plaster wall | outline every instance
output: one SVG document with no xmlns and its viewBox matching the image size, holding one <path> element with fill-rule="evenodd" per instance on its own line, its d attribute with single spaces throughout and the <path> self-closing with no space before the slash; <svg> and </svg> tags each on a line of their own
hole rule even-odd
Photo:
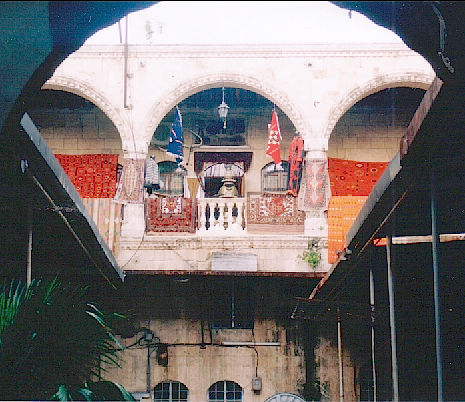
<svg viewBox="0 0 465 402">
<path fill-rule="evenodd" d="M 339 365 L 337 345 L 324 338 L 320 338 L 319 344 L 315 349 L 315 356 L 317 364 L 317 377 L 320 383 L 320 391 L 322 396 L 321 401 L 333 401 L 340 400 Z M 355 383 L 356 376 L 355 371 L 356 369 L 351 359 L 350 352 L 344 348 L 342 353 L 343 381 L 344 401 L 354 401 L 359 400 L 360 393 Z"/>
<path fill-rule="evenodd" d="M 243 401 L 260 402 L 279 392 L 299 393 L 305 381 L 305 365 L 303 349 L 294 342 L 286 339 L 286 329 L 271 320 L 255 321 L 254 337 L 251 330 L 212 330 L 210 334 L 205 330 L 206 347 L 201 348 L 201 322 L 181 319 L 156 320 L 152 319 L 149 325 L 161 342 L 168 344 L 168 366 L 159 366 L 154 352 L 150 361 L 150 386 L 152 390 L 159 382 L 171 380 L 183 383 L 189 390 L 189 401 L 205 401 L 208 388 L 217 381 L 227 380 L 237 382 L 244 391 Z M 109 369 L 109 377 L 122 384 L 131 392 L 143 392 L 147 390 L 147 348 L 138 349 L 130 348 L 124 352 L 122 369 Z M 254 347 L 240 346 L 221 346 L 222 341 L 258 342 L 278 342 L 281 346 L 258 346 Z M 262 389 L 260 393 L 254 393 L 252 389 L 252 379 L 255 375 L 257 369 L 258 376 L 262 378 Z M 127 345 L 133 344 L 136 338 L 122 340 Z M 141 324 L 147 327 L 147 320 Z"/>
<path fill-rule="evenodd" d="M 329 136 L 338 120 L 352 105 L 365 96 L 384 88 L 401 84 L 409 86 L 427 88 L 435 77 L 432 68 L 423 58 L 403 45 L 383 44 L 310 44 L 306 45 L 209 46 L 205 45 L 191 46 L 129 46 L 128 66 L 125 85 L 123 46 L 106 46 L 86 45 L 66 59 L 57 69 L 51 79 L 44 84 L 44 88 L 60 89 L 65 88 L 91 100 L 107 114 L 119 130 L 125 152 L 145 153 L 152 134 L 164 115 L 183 99 L 196 92 L 213 87 L 230 86 L 251 90 L 264 96 L 276 104 L 290 119 L 296 128 L 306 139 L 306 149 L 326 149 Z M 134 146 L 133 134 L 137 140 Z"/>
</svg>

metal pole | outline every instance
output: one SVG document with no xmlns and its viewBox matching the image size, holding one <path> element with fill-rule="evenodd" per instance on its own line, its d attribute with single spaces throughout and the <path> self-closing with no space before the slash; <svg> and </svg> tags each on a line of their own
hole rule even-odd
<svg viewBox="0 0 465 402">
<path fill-rule="evenodd" d="M 150 342 L 147 346 L 147 362 L 146 375 L 147 387 L 147 391 L 151 396 L 151 376 L 150 357 Z"/>
<path fill-rule="evenodd" d="M 439 241 L 440 243 L 439 235 L 437 229 L 436 198 L 435 177 L 434 166 L 431 173 L 431 220 L 432 242 L 432 253 L 433 275 L 434 297 L 435 325 L 436 366 L 437 376 L 437 397 L 439 402 L 443 401 L 443 388 L 442 365 L 441 333 L 440 299 L 439 284 L 439 274 L 438 251 Z"/>
<path fill-rule="evenodd" d="M 371 342 L 372 364 L 373 390 L 373 401 L 376 402 L 377 400 L 377 389 L 376 374 L 375 351 L 375 333 L 374 324 L 375 316 L 374 318 L 375 308 L 375 295 L 374 291 L 375 289 L 374 278 L 372 269 L 370 269 L 370 296 L 371 318 Z"/>
<path fill-rule="evenodd" d="M 28 207 L 27 219 L 28 225 L 28 235 L 27 258 L 27 263 L 26 282 L 28 286 L 31 284 L 32 280 L 32 259 L 33 237 L 33 214 L 32 207 L 30 204 Z"/>
<path fill-rule="evenodd" d="M 337 309 L 337 320 L 338 342 L 338 352 L 339 374 L 339 381 L 340 397 L 340 401 L 343 402 L 344 400 L 344 393 L 343 372 L 343 366 L 342 351 L 341 330 L 341 319 L 339 307 Z"/>
<path fill-rule="evenodd" d="M 387 264 L 389 303 L 391 337 L 392 378 L 393 396 L 393 401 L 399 401 L 398 376 L 397 356 L 396 333 L 395 315 L 394 292 L 394 285 L 391 262 L 392 240 L 392 235 L 387 235 L 386 251 L 387 253 Z"/>
</svg>

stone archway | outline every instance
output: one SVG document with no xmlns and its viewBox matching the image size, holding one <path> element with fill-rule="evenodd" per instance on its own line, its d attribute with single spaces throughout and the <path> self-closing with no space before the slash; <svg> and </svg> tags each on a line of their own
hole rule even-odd
<svg viewBox="0 0 465 402">
<path fill-rule="evenodd" d="M 254 77 L 235 73 L 216 73 L 198 77 L 198 78 L 184 82 L 160 98 L 163 99 L 153 105 L 140 127 L 147 145 L 158 125 L 167 113 L 179 102 L 189 96 L 203 90 L 214 88 L 220 86 L 232 86 L 253 91 L 275 103 L 287 116 L 294 125 L 297 131 L 303 134 L 309 133 L 311 129 L 306 124 L 302 111 L 281 91 L 275 88 L 271 85 Z"/>
<path fill-rule="evenodd" d="M 326 126 L 323 131 L 323 138 L 328 140 L 336 124 L 343 115 L 354 105 L 359 101 L 364 98 L 375 93 L 388 88 L 403 87 L 420 88 L 426 90 L 431 84 L 434 78 L 434 74 L 418 73 L 401 73 L 397 74 L 387 74 L 373 78 L 363 84 L 356 87 L 342 95 L 339 102 L 331 109 Z"/>
<path fill-rule="evenodd" d="M 41 89 L 59 90 L 69 92 L 84 98 L 92 103 L 105 113 L 105 114 L 115 126 L 123 143 L 123 137 L 128 136 L 128 133 L 132 133 L 128 123 L 121 115 L 118 109 L 114 107 L 108 99 L 89 84 L 75 78 L 63 76 L 53 76 L 43 85 Z"/>
</svg>

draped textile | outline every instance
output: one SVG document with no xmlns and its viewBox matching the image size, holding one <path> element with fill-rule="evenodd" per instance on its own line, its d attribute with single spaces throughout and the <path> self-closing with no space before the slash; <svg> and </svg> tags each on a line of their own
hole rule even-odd
<svg viewBox="0 0 465 402">
<path fill-rule="evenodd" d="M 289 225 L 296 225 L 303 224 L 305 220 L 305 213 L 297 210 L 297 204 L 296 199 L 292 196 L 284 194 L 256 193 L 247 193 L 247 224 L 266 224 Z"/>
<path fill-rule="evenodd" d="M 152 156 L 146 161 L 145 174 L 145 185 L 155 185 L 159 184 L 159 171 L 158 164 L 153 156 Z"/>
<path fill-rule="evenodd" d="M 337 196 L 346 196 L 350 195 L 357 196 L 368 196 L 374 186 L 381 176 L 388 165 L 388 162 L 365 162 L 332 158 L 328 158 L 328 168 L 332 195 Z"/>
<path fill-rule="evenodd" d="M 332 263 L 336 262 L 338 257 L 337 252 L 343 250 L 346 246 L 346 242 L 345 238 L 348 231 L 351 227 L 368 196 L 332 196 L 329 201 L 328 210 L 328 262 L 332 264 Z"/>
<path fill-rule="evenodd" d="M 167 155 L 168 154 L 175 157 L 178 165 L 182 162 L 184 158 L 183 153 L 183 144 L 182 121 L 182 117 L 180 111 L 176 105 L 176 108 L 174 122 L 173 121 L 167 151 Z"/>
<path fill-rule="evenodd" d="M 190 198 L 196 198 L 198 190 L 200 183 L 199 178 L 195 177 L 188 177 L 187 180 L 187 182 L 189 193 Z"/>
<path fill-rule="evenodd" d="M 243 169 L 246 173 L 250 167 L 253 154 L 252 152 L 194 152 L 194 169 L 197 174 L 203 171 L 204 167 L 204 163 L 210 162 L 217 163 L 230 163 L 243 162 Z"/>
<path fill-rule="evenodd" d="M 204 167 L 202 172 L 203 172 L 204 177 L 224 177 L 226 173 L 226 164 L 224 163 L 208 162 L 204 162 Z M 235 162 L 230 164 L 232 176 L 239 177 L 244 175 L 244 162 Z"/>
<path fill-rule="evenodd" d="M 56 154 L 55 156 L 58 161 L 82 198 L 113 198 L 116 190 L 117 173 L 118 155 L 114 154 L 92 154 L 74 155 Z"/>
<path fill-rule="evenodd" d="M 303 211 L 326 210 L 330 194 L 330 190 L 326 159 L 307 159 L 303 169 L 302 180 L 298 197 L 298 208 Z"/>
<path fill-rule="evenodd" d="M 302 176 L 302 166 L 304 154 L 304 139 L 300 136 L 295 136 L 291 142 L 289 149 L 288 159 L 289 167 L 289 178 L 288 193 L 294 196 L 298 195 L 301 180 Z"/>
<path fill-rule="evenodd" d="M 272 158 L 275 164 L 277 165 L 281 163 L 280 147 L 281 135 L 280 131 L 278 117 L 276 111 L 277 110 L 273 110 L 271 119 L 271 123 L 269 125 L 269 134 L 267 147 L 266 151 L 266 155 Z"/>
<path fill-rule="evenodd" d="M 159 197 L 153 198 L 151 197 L 146 199 L 146 232 L 184 232 L 195 233 L 196 227 L 196 199 L 180 197 Z"/>
<path fill-rule="evenodd" d="M 114 199 L 117 202 L 125 204 L 142 204 L 144 201 L 144 195 L 143 191 L 144 185 L 144 175 L 145 159 L 133 159 L 125 158 L 124 161 L 122 173 L 116 192 Z"/>
<path fill-rule="evenodd" d="M 118 251 L 119 241 L 121 229 L 121 204 L 116 203 L 114 200 L 107 198 L 103 199 L 99 198 L 83 198 L 83 203 L 90 216 L 92 217 L 98 229 L 101 236 L 106 242 L 108 246 L 113 252 L 116 255 Z"/>
</svg>

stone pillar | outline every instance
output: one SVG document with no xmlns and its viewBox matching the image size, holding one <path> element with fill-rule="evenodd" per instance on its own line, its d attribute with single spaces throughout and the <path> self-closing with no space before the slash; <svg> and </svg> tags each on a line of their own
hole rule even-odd
<svg viewBox="0 0 465 402">
<path fill-rule="evenodd" d="M 298 199 L 299 209 L 305 211 L 306 215 L 305 224 L 305 235 L 315 237 L 322 239 L 327 239 L 328 228 L 327 217 L 328 202 L 330 195 L 330 187 L 328 171 L 327 140 L 317 141 L 313 138 L 308 146 L 306 140 L 305 145 L 305 156 L 302 177 Z"/>
</svg>

